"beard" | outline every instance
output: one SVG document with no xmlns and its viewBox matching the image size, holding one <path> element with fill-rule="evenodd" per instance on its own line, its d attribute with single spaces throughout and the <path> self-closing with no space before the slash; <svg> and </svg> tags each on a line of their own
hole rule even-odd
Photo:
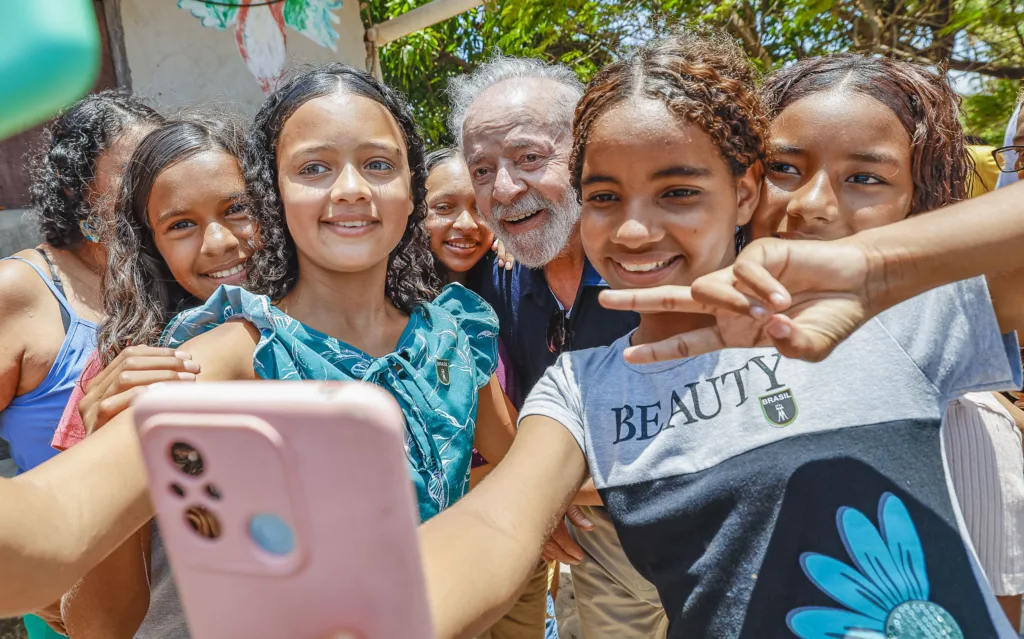
<svg viewBox="0 0 1024 639">
<path fill-rule="evenodd" d="M 550 262 L 565 250 L 580 218 L 581 206 L 571 188 L 567 189 L 559 202 L 553 202 L 530 189 L 524 196 L 510 205 L 492 203 L 492 229 L 496 238 L 501 241 L 515 259 L 528 268 L 541 268 Z M 525 232 L 515 233 L 508 230 L 501 221 L 519 216 L 525 213 L 534 213 L 546 208 L 548 214 L 544 224 Z"/>
</svg>

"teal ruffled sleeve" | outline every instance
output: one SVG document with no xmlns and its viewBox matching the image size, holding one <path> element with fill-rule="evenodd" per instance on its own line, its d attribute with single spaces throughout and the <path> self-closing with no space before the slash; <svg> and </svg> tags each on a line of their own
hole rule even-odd
<svg viewBox="0 0 1024 639">
<path fill-rule="evenodd" d="M 261 379 L 303 379 L 290 357 L 278 357 L 278 352 L 284 346 L 282 336 L 277 333 L 283 329 L 286 333 L 288 322 L 295 322 L 274 307 L 267 296 L 253 294 L 241 287 L 224 285 L 219 287 L 203 305 L 180 313 L 168 324 L 161 337 L 160 344 L 169 347 L 176 347 L 233 319 L 244 319 L 259 330 L 261 337 L 254 353 L 253 362 L 255 372 Z"/>
<path fill-rule="evenodd" d="M 447 285 L 430 306 L 439 307 L 451 315 L 460 331 L 466 335 L 472 360 L 475 364 L 474 380 L 477 390 L 486 385 L 498 367 L 498 341 L 499 325 L 497 316 L 491 307 L 478 295 L 458 283 Z"/>
</svg>

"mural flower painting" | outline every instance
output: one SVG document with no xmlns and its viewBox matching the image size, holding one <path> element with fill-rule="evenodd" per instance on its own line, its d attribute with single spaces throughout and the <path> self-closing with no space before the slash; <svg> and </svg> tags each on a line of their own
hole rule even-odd
<svg viewBox="0 0 1024 639">
<path fill-rule="evenodd" d="M 233 26 L 237 46 L 244 62 L 257 80 L 265 94 L 271 93 L 284 73 L 286 64 L 286 26 L 324 47 L 335 51 L 338 34 L 332 25 L 340 23 L 340 18 L 333 12 L 342 7 L 342 0 L 218 0 L 219 4 L 211 4 L 203 0 L 178 0 L 178 7 L 189 11 L 194 17 L 199 18 L 203 26 L 223 30 Z"/>
<path fill-rule="evenodd" d="M 839 509 L 836 519 L 839 533 L 854 566 L 818 553 L 804 553 L 800 560 L 804 573 L 821 591 L 846 608 L 806 607 L 791 611 L 787 617 L 788 627 L 802 639 L 846 638 L 851 639 L 964 639 L 963 631 L 947 610 L 929 600 L 930 590 L 923 549 L 915 527 L 903 502 L 891 493 L 884 493 L 879 501 L 877 529 L 859 510 L 844 507 Z"/>
</svg>

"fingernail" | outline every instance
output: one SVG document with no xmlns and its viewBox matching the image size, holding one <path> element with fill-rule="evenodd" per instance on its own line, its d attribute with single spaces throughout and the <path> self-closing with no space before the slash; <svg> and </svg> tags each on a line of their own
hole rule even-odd
<svg viewBox="0 0 1024 639">
<path fill-rule="evenodd" d="M 776 292 L 770 294 L 769 298 L 772 303 L 776 305 L 781 305 L 785 303 L 785 297 L 782 293 Z"/>
<path fill-rule="evenodd" d="M 778 339 L 784 339 L 790 336 L 791 332 L 791 329 L 789 325 L 780 323 L 769 324 L 766 330 L 771 337 Z"/>
<path fill-rule="evenodd" d="M 757 305 L 753 305 L 750 309 L 750 315 L 756 319 L 766 319 L 769 315 L 768 311 L 764 308 Z"/>
<path fill-rule="evenodd" d="M 180 351 L 175 351 L 174 356 L 179 359 L 186 360 L 190 360 L 192 355 L 188 352 L 178 350 Z"/>
<path fill-rule="evenodd" d="M 179 372 L 177 375 L 179 380 L 184 381 L 193 381 L 196 379 L 196 375 L 192 373 L 186 372 Z"/>
<path fill-rule="evenodd" d="M 192 373 L 196 373 L 200 372 L 200 366 L 198 363 L 191 360 L 186 360 L 184 363 L 184 368 L 188 371 Z"/>
</svg>

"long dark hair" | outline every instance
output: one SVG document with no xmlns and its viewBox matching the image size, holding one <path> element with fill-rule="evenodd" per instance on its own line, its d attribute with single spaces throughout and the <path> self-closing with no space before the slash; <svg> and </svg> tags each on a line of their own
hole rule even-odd
<svg viewBox="0 0 1024 639">
<path fill-rule="evenodd" d="M 228 118 L 192 116 L 168 122 L 145 137 L 135 151 L 123 177 L 122 187 L 116 203 L 113 230 L 107 234 L 108 266 L 103 282 L 105 319 L 100 328 L 98 339 L 101 357 L 107 364 L 130 344 L 154 344 L 173 315 L 197 302 L 175 279 L 156 246 L 148 214 L 148 203 L 153 186 L 161 172 L 173 165 L 205 151 L 218 150 L 240 158 L 242 139 L 241 130 Z"/>
<path fill-rule="evenodd" d="M 268 97 L 256 115 L 245 141 L 243 167 L 255 218 L 261 227 L 261 251 L 253 257 L 252 288 L 277 300 L 288 294 L 298 280 L 299 270 L 295 244 L 286 224 L 278 185 L 277 144 L 285 123 L 296 110 L 310 100 L 343 91 L 374 100 L 386 108 L 401 128 L 409 162 L 414 208 L 402 238 L 389 255 L 385 293 L 394 305 L 408 314 L 421 302 L 432 300 L 440 291 L 440 283 L 434 270 L 428 237 L 424 226 L 425 214 L 426 176 L 423 141 L 417 130 L 404 96 L 381 83 L 368 73 L 343 64 L 330 64 L 303 73 L 287 82 Z"/>
<path fill-rule="evenodd" d="M 762 95 L 769 117 L 773 120 L 788 106 L 809 95 L 839 89 L 870 97 L 887 107 L 899 120 L 911 140 L 911 171 L 914 188 L 910 211 L 911 215 L 936 209 L 967 198 L 969 178 L 974 169 L 959 119 L 961 100 L 942 75 L 910 62 L 857 54 L 848 53 L 803 60 L 769 75 L 762 88 Z"/>
<path fill-rule="evenodd" d="M 85 194 L 95 175 L 95 165 L 100 155 L 114 144 L 120 135 L 136 124 L 145 123 L 159 125 L 164 119 L 127 90 L 106 90 L 86 97 L 73 105 L 46 128 L 46 146 L 31 163 L 33 180 L 30 190 L 31 205 L 39 217 L 39 228 L 47 244 L 55 248 L 71 247 L 84 240 L 79 225 L 92 213 Z"/>
</svg>

